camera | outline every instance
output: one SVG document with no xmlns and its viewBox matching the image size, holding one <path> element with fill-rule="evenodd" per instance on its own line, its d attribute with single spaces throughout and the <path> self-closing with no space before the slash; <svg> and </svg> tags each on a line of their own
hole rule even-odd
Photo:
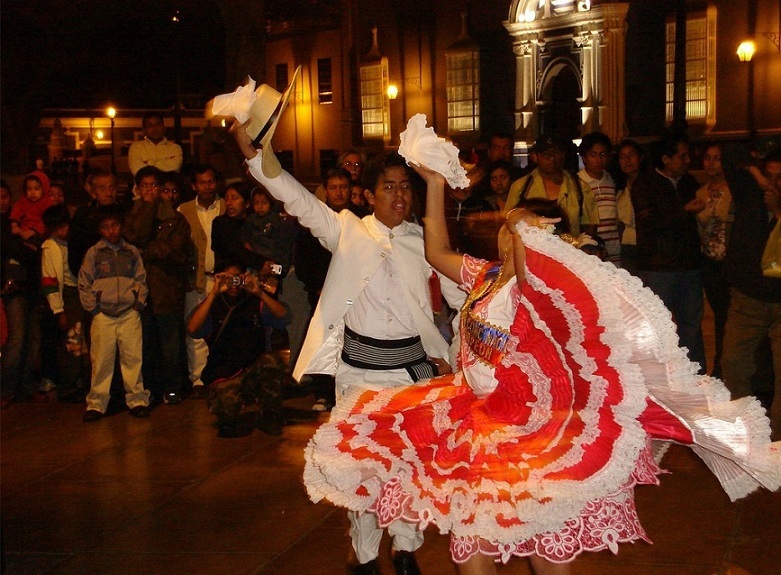
<svg viewBox="0 0 781 575">
<path fill-rule="evenodd" d="M 245 277 L 241 275 L 232 275 L 229 281 L 229 285 L 233 287 L 241 287 L 245 285 Z"/>
</svg>

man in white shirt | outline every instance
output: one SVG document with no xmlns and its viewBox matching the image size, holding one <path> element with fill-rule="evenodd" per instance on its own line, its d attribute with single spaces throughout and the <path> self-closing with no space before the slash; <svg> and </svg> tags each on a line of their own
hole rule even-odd
<svg viewBox="0 0 781 575">
<path fill-rule="evenodd" d="M 192 186 L 197 198 L 179 205 L 178 211 L 184 215 L 190 226 L 191 238 L 197 252 L 197 258 L 190 290 L 185 294 L 185 322 L 190 314 L 206 297 L 213 287 L 214 265 L 214 253 L 211 246 L 211 235 L 212 223 L 216 217 L 225 213 L 225 201 L 217 195 L 218 181 L 215 169 L 207 164 L 194 168 Z M 192 398 L 205 398 L 206 394 L 201 375 L 208 358 L 208 346 L 204 340 L 186 336 L 186 342 L 189 378 L 193 386 Z"/>
<path fill-rule="evenodd" d="M 144 139 L 133 143 L 130 147 L 128 153 L 128 161 L 130 170 L 134 177 L 138 170 L 145 166 L 153 166 L 164 172 L 180 172 L 183 159 L 182 148 L 177 144 L 168 140 L 165 136 L 165 128 L 162 116 L 156 112 L 149 112 L 142 118 L 142 126 L 144 133 Z"/>
<path fill-rule="evenodd" d="M 293 373 L 296 379 L 307 373 L 335 374 L 338 401 L 349 388 L 377 389 L 406 385 L 435 374 L 450 372 L 448 344 L 434 322 L 433 311 L 440 302 L 432 302 L 431 280 L 433 271 L 424 258 L 422 227 L 408 221 L 412 206 L 414 173 L 399 154 L 384 155 L 369 166 L 363 176 L 367 198 L 374 212 L 361 219 L 347 209 L 337 213 L 318 199 L 286 172 L 270 177 L 264 173 L 262 163 L 266 159 L 254 149 L 244 126 L 233 129 L 252 176 L 284 203 L 286 212 L 296 217 L 333 255 L 317 308 L 313 316 Z M 350 566 L 351 574 L 378 574 L 377 559 L 382 533 L 373 514 L 348 512 L 351 525 L 350 533 L 357 562 Z M 393 538 L 394 564 L 397 574 L 415 575 L 420 573 L 413 554 L 423 543 L 422 533 L 411 523 L 396 520 L 388 529 Z M 465 295 L 451 282 L 442 277 L 441 290 L 453 308 L 459 309 Z"/>
</svg>

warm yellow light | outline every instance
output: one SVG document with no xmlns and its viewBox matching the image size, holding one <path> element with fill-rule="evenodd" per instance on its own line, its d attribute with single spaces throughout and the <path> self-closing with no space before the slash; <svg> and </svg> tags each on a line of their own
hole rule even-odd
<svg viewBox="0 0 781 575">
<path fill-rule="evenodd" d="M 391 85 L 388 85 L 386 93 L 388 98 L 391 100 L 395 100 L 397 98 L 398 94 L 399 91 L 397 86 L 393 84 L 389 84 Z"/>
<path fill-rule="evenodd" d="M 97 130 L 95 134 L 95 135 L 98 140 L 102 140 L 104 138 L 104 134 L 102 130 Z"/>
<path fill-rule="evenodd" d="M 106 111 L 107 116 L 112 119 L 114 119 L 116 115 L 116 109 L 112 107 L 108 107 Z"/>
<path fill-rule="evenodd" d="M 756 47 L 753 41 L 748 40 L 741 43 L 738 48 L 736 53 L 739 57 L 740 61 L 745 62 L 750 62 L 756 50 Z"/>
</svg>

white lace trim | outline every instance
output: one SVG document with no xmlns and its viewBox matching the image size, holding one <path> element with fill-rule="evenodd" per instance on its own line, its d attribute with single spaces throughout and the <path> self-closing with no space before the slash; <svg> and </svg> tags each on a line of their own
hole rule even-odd
<svg viewBox="0 0 781 575">
<path fill-rule="evenodd" d="M 691 430 L 694 437 L 694 450 L 717 477 L 732 500 L 743 497 L 761 486 L 774 491 L 781 486 L 781 443 L 770 444 L 770 426 L 763 409 L 754 397 L 730 401 L 730 392 L 720 380 L 698 374 L 698 365 L 688 359 L 685 349 L 680 347 L 671 314 L 657 297 L 636 278 L 625 271 L 579 252 L 572 258 L 566 258 L 566 265 L 587 260 L 589 267 L 599 266 L 612 286 L 611 293 L 619 295 L 618 308 L 623 321 L 623 337 L 632 341 L 630 361 L 631 372 L 638 372 L 648 390 L 648 394 Z M 519 228 L 528 246 L 545 253 L 544 244 L 551 243 L 549 234 L 520 223 Z M 578 274 L 584 280 L 595 275 L 582 268 Z M 666 446 L 655 449 L 662 455 Z M 615 350 L 615 345 L 605 340 Z"/>
</svg>

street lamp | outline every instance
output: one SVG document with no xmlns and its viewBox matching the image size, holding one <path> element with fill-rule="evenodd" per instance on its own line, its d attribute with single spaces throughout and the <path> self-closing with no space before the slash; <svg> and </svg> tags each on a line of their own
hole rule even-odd
<svg viewBox="0 0 781 575">
<path fill-rule="evenodd" d="M 741 43 L 738 48 L 736 52 L 741 62 L 750 62 L 756 50 L 756 47 L 753 41 L 748 40 Z"/>
<path fill-rule="evenodd" d="M 116 174 L 115 154 L 114 145 L 115 140 L 114 131 L 116 111 L 115 107 L 108 107 L 106 111 L 107 116 L 110 118 L 110 129 L 111 151 L 111 170 L 112 174 Z"/>
</svg>

